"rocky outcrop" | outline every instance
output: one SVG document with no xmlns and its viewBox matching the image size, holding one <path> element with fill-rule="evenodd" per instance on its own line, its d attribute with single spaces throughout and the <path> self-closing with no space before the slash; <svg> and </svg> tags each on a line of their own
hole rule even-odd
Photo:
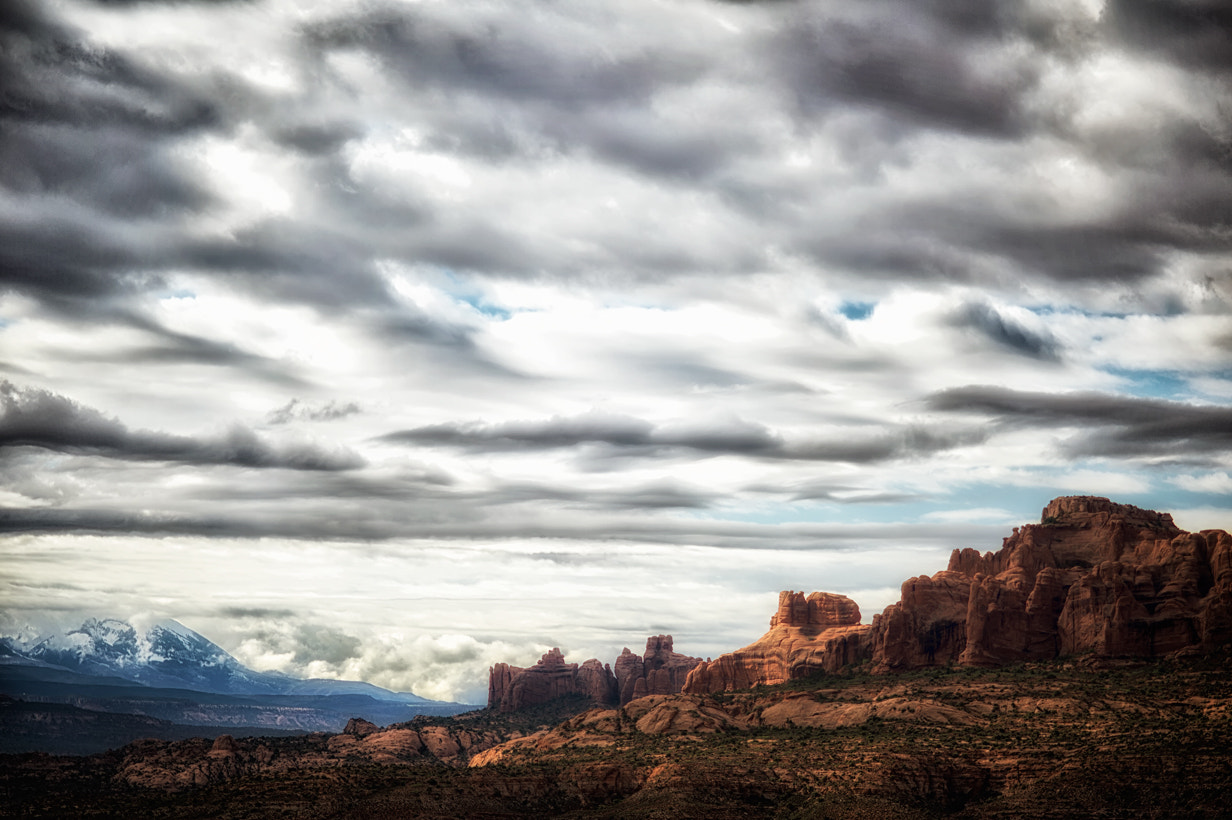
<svg viewBox="0 0 1232 820">
<path fill-rule="evenodd" d="M 595 659 L 589 659 L 582 664 L 566 663 L 559 649 L 552 649 L 533 667 L 521 668 L 499 663 L 490 668 L 488 708 L 506 712 L 528 708 L 566 695 L 583 694 L 596 705 L 626 704 L 634 699 L 657 694 L 674 694 L 680 692 L 689 671 L 702 662 L 700 658 L 691 657 L 674 652 L 672 635 L 659 635 L 648 638 L 644 656 L 635 655 L 626 647 L 614 663 L 615 670 Z"/>
<path fill-rule="evenodd" d="M 861 615 L 857 604 L 845 596 L 817 591 L 807 597 L 801 592 L 785 591 L 780 594 L 778 610 L 770 622 L 770 630 L 755 643 L 737 651 L 698 665 L 688 676 L 682 691 L 701 693 L 744 689 L 759 685 L 771 685 L 823 671 L 833 671 L 869 656 L 869 627 L 860 625 Z"/>
<path fill-rule="evenodd" d="M 1041 523 L 1017 528 L 996 554 L 979 555 L 970 550 L 954 551 L 949 569 L 966 572 L 973 580 L 966 622 L 966 645 L 958 660 L 962 664 L 986 666 L 1084 653 L 1106 656 L 1152 657 L 1226 645 L 1230 625 L 1226 601 L 1232 593 L 1232 578 L 1225 570 L 1232 544 L 1227 532 L 1212 530 L 1194 534 L 1180 530 L 1169 515 L 1093 497 L 1068 497 L 1055 499 L 1043 511 Z"/>
<path fill-rule="evenodd" d="M 597 705 L 609 705 L 616 702 L 616 680 L 609 667 L 594 659 L 587 660 L 581 665 L 565 662 L 563 654 L 558 648 L 553 648 L 532 667 L 521 668 L 499 663 L 490 668 L 488 707 L 506 712 L 532 707 L 567 695 L 584 694 Z"/>
<path fill-rule="evenodd" d="M 379 727 L 369 721 L 362 718 L 351 718 L 344 729 L 342 734 L 363 737 L 379 731 Z"/>
<path fill-rule="evenodd" d="M 1094 497 L 1058 497 L 1043 509 L 1040 523 L 1016 528 L 996 553 L 964 549 L 953 551 L 946 571 L 905 581 L 900 600 L 875 617 L 871 625 L 861 625 L 855 604 L 842 596 L 783 592 L 769 632 L 750 646 L 697 667 L 683 689 L 697 693 L 732 690 L 782 681 L 867 660 L 879 673 L 943 665 L 991 666 L 1072 655 L 1152 657 L 1212 649 L 1232 644 L 1232 536 L 1218 529 L 1189 534 L 1177 528 L 1170 515 Z"/>
<path fill-rule="evenodd" d="M 213 785 L 241 777 L 276 777 L 303 770 L 334 770 L 343 765 L 441 766 L 465 766 L 473 755 L 509 739 L 508 735 L 459 725 L 433 726 L 404 723 L 381 728 L 363 719 L 352 719 L 342 734 L 315 733 L 295 738 L 236 738 L 224 734 L 212 741 L 198 738 L 169 742 L 150 739 L 138 741 L 110 754 L 118 766 L 113 781 L 124 786 L 176 791 Z"/>
<path fill-rule="evenodd" d="M 902 586 L 900 601 L 874 617 L 869 637 L 873 657 L 879 668 L 886 670 L 908 669 L 956 662 L 966 647 L 966 624 L 972 579 L 960 572 L 946 570 L 931 576 L 922 576 L 908 580 Z"/>
<path fill-rule="evenodd" d="M 701 658 L 687 656 L 673 651 L 673 638 L 670 634 L 648 637 L 644 656 L 635 655 L 626 646 L 614 664 L 614 672 L 619 693 L 619 703 L 624 706 L 633 700 L 651 695 L 666 695 L 680 692 L 690 671 L 702 662 Z"/>
</svg>

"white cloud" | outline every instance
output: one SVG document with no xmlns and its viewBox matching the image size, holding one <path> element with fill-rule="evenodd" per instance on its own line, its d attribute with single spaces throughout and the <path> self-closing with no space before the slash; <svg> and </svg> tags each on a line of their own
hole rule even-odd
<svg viewBox="0 0 1232 820">
<path fill-rule="evenodd" d="M 1227 472 L 1212 472 L 1199 475 L 1178 475 L 1170 478 L 1168 482 L 1184 489 L 1193 492 L 1232 494 L 1232 475 Z"/>
</svg>

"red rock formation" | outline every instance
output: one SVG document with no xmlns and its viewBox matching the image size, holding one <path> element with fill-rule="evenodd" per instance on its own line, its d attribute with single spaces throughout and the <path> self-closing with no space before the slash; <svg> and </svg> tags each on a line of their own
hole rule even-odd
<svg viewBox="0 0 1232 820">
<path fill-rule="evenodd" d="M 877 672 L 950 664 L 989 666 L 1082 653 L 1110 656 L 1150 657 L 1232 644 L 1232 536 L 1216 529 L 1194 534 L 1181 531 L 1169 515 L 1089 496 L 1055 498 L 1043 511 L 1040 524 L 1017 527 L 995 554 L 955 549 L 946 570 L 904 582 L 900 601 L 874 617 L 872 626 L 858 626 L 859 610 L 842 596 L 783 592 L 769 632 L 750 646 L 698 667 L 686 683 L 685 692 L 723 691 L 776 682 L 870 658 Z"/>
<path fill-rule="evenodd" d="M 527 671 L 523 668 L 515 667 L 501 661 L 490 668 L 489 685 L 488 708 L 500 708 L 512 686 L 513 679 Z"/>
<path fill-rule="evenodd" d="M 860 623 L 861 618 L 858 606 L 855 602 L 845 596 L 829 593 L 815 592 L 807 597 L 801 592 L 783 591 L 780 595 L 778 608 L 770 623 L 771 628 L 781 625 L 785 626 L 806 627 L 812 626 L 824 629 L 833 627 L 852 626 Z"/>
<path fill-rule="evenodd" d="M 1232 574 L 1228 568 L 1227 534 L 1216 530 L 1191 535 L 1180 530 L 1169 515 L 1093 497 L 1062 497 L 1044 507 L 1040 524 L 1017 527 L 996 554 L 956 549 L 947 570 L 929 580 L 958 586 L 965 581 L 969 592 L 965 614 L 955 619 L 951 600 L 928 603 L 913 599 L 905 585 L 903 600 L 874 621 L 874 659 L 878 670 L 912 668 L 947 662 L 985 666 L 1082 653 L 1103 655 L 1154 656 L 1174 653 L 1190 647 L 1226 644 L 1230 623 L 1225 593 L 1232 592 Z M 941 624 L 949 624 L 950 636 L 937 634 Z M 903 623 L 911 612 L 917 621 Z"/>
<path fill-rule="evenodd" d="M 578 670 L 577 682 L 577 690 L 588 697 L 591 701 L 597 704 L 611 704 L 616 702 L 618 698 L 617 683 L 610 666 L 602 664 L 598 659 L 587 659 Z"/>
<path fill-rule="evenodd" d="M 581 664 L 566 663 L 560 649 L 554 649 L 543 656 L 535 666 L 525 669 L 499 663 L 490 668 L 488 707 L 508 711 L 530 707 L 569 694 L 582 693 L 597 705 L 612 705 L 652 694 L 674 694 L 680 691 L 689 670 L 702 660 L 674 652 L 672 635 L 658 635 L 648 639 L 644 658 L 625 649 L 615 663 L 615 670 L 593 658 Z"/>
<path fill-rule="evenodd" d="M 757 685 L 775 684 L 821 671 L 832 671 L 867 657 L 869 626 L 861 626 L 858 606 L 846 596 L 817 592 L 805 597 L 803 593 L 785 591 L 780 594 L 778 610 L 770 622 L 771 630 L 755 643 L 738 651 L 698 665 L 689 675 L 683 688 L 683 692 L 698 693 L 744 689 Z"/>
<path fill-rule="evenodd" d="M 379 727 L 366 719 L 360 718 L 350 718 L 343 731 L 343 734 L 362 737 L 379 731 Z"/>
<path fill-rule="evenodd" d="M 525 669 L 498 662 L 490 670 L 488 707 L 507 712 L 534 706 L 567 695 L 578 693 L 585 694 L 598 704 L 609 704 L 615 702 L 616 682 L 609 667 L 603 665 L 596 659 L 587 660 L 581 667 L 575 663 L 566 663 L 560 650 L 554 647 L 532 667 Z"/>
<path fill-rule="evenodd" d="M 871 633 L 873 659 L 878 669 L 887 670 L 908 669 L 956 661 L 966 645 L 965 625 L 971 589 L 971 579 L 959 572 L 943 571 L 931 577 L 921 576 L 903 583 L 900 601 L 874 617 Z"/>
<path fill-rule="evenodd" d="M 626 646 L 614 665 L 620 704 L 624 705 L 635 699 L 651 695 L 675 694 L 681 691 L 689 671 L 701 663 L 701 659 L 680 654 L 673 651 L 673 639 L 671 635 L 659 635 L 648 638 L 644 656 L 636 656 Z"/>
</svg>

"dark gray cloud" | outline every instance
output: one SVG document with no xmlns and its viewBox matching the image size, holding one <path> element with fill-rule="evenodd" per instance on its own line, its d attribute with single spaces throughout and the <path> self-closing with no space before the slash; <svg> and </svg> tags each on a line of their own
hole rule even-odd
<svg viewBox="0 0 1232 820">
<path fill-rule="evenodd" d="M 671 276 L 763 270 L 777 258 L 756 226 L 775 215 L 784 249 L 852 275 L 981 283 L 1021 276 L 1067 281 L 1134 280 L 1159 275 L 1173 252 L 1227 253 L 1232 183 L 1227 141 L 1216 126 L 1181 115 L 1162 128 L 1152 120 L 1089 134 L 1072 119 L 1073 101 L 1042 99 L 1041 71 L 1055 70 L 1060 49 L 1141 48 L 1181 66 L 1217 66 L 1226 55 L 1222 10 L 1211 2 L 1115 2 L 1097 27 L 1061 10 L 1024 9 L 1021 4 L 887 1 L 823 9 L 776 3 L 757 10 L 760 35 L 723 39 L 731 59 L 715 60 L 703 45 L 672 38 L 608 38 L 602 60 L 584 35 L 597 25 L 593 9 L 553 9 L 560 30 L 512 13 L 458 14 L 436 7 L 367 7 L 303 25 L 293 67 L 305 88 L 275 97 L 224 71 L 186 80 L 159 73 L 132 57 L 93 45 L 31 3 L 14 4 L 5 29 L 11 63 L 5 92 L 13 138 L 3 142 L 0 181 L 24 196 L 69 198 L 90 211 L 0 223 L 0 262 L 9 273 L 4 284 L 82 318 L 159 285 L 164 270 L 177 267 L 224 278 L 255 294 L 343 311 L 358 307 L 391 313 L 379 326 L 425 343 L 466 349 L 467 332 L 417 317 L 405 318 L 373 261 L 390 258 L 501 277 Z M 772 158 L 784 147 L 756 129 L 757 111 L 738 123 L 687 116 L 665 102 L 714 83 L 733 89 L 761 86 L 767 107 L 787 100 L 804 114 L 852 129 L 843 160 L 877 178 L 884 168 L 910 164 L 912 139 L 933 130 L 1010 144 L 1042 135 L 1069 140 L 1072 148 L 1111 163 L 1156 171 L 1133 180 L 1132 206 L 1100 217 L 1041 221 L 1037 213 L 1004 207 L 1013 191 L 991 190 L 956 204 L 945 189 L 914 201 L 893 197 L 870 211 L 822 226 L 807 218 L 826 194 L 789 178 L 773 182 L 743 168 L 750 158 Z M 541 168 L 565 157 L 587 157 L 658 184 L 695 186 L 752 234 L 732 237 L 728 247 L 613 221 L 589 225 L 576 243 L 547 243 L 481 206 L 446 210 L 405 185 L 397 194 L 352 178 L 343 155 L 347 145 L 368 135 L 360 89 L 348 88 L 330 59 L 356 53 L 371 56 L 403 95 L 387 116 L 413 125 L 421 144 L 458 159 Z M 222 239 L 185 236 L 178 221 L 219 207 L 215 194 L 188 170 L 175 148 L 183 135 L 231 132 L 249 122 L 275 144 L 308 157 L 297 217 L 261 219 Z M 120 224 L 135 217 L 150 222 L 139 241 Z M 1165 46 L 1151 46 L 1144 32 L 1159 29 Z"/>
<path fill-rule="evenodd" d="M 355 307 L 385 310 L 388 332 L 431 344 L 467 346 L 467 332 L 419 316 L 408 322 L 406 310 L 374 267 L 374 228 L 406 228 L 428 217 L 409 203 L 388 201 L 371 191 L 358 192 L 333 162 L 309 170 L 321 183 L 311 187 L 321 218 L 304 221 L 266 218 L 220 236 L 186 230 L 186 222 L 225 207 L 184 148 L 185 140 L 207 135 L 228 136 L 238 123 L 256 119 L 278 143 L 312 154 L 333 153 L 360 133 L 355 124 L 266 103 L 261 94 L 234 77 L 216 74 L 187 79 L 158 71 L 125 54 L 88 42 L 87 34 L 60 23 L 39 5 L 16 0 L 0 20 L 0 119 L 7 132 L 0 144 L 0 186 L 27 204 L 22 211 L 0 220 L 0 292 L 18 292 L 34 298 L 42 309 L 80 321 L 125 322 L 149 331 L 152 320 L 141 317 L 140 297 L 167 289 L 167 270 L 186 270 L 215 277 L 262 297 L 311 304 L 337 313 Z M 153 362 L 233 360 L 234 350 L 205 349 L 181 336 L 173 344 L 154 347 L 138 356 Z"/>
<path fill-rule="evenodd" d="M 6 48 L 0 54 L 1 77 L 0 86 L 4 101 L 0 116 L 6 122 L 97 128 L 118 127 L 152 137 L 171 135 L 213 127 L 220 122 L 219 110 L 207 93 L 148 69 L 119 53 L 85 45 L 80 34 L 50 17 L 40 5 L 23 0 L 12 0 L 0 22 L 0 35 Z"/>
<path fill-rule="evenodd" d="M 483 489 L 460 488 L 452 476 L 435 467 L 403 468 L 393 475 L 367 476 L 356 473 L 303 473 L 283 477 L 280 481 L 261 480 L 259 484 L 238 481 L 194 491 L 193 503 L 208 503 L 228 507 L 257 505 L 254 515 L 273 505 L 307 501 L 323 504 L 321 510 L 308 511 L 309 518 L 331 508 L 330 516 L 340 511 L 349 518 L 357 503 L 364 504 L 373 521 L 414 523 L 439 522 L 449 517 L 479 520 L 498 507 L 522 506 L 529 510 L 544 508 L 619 512 L 631 510 L 700 509 L 711 506 L 720 498 L 717 494 L 669 480 L 634 483 L 607 489 L 580 489 L 547 482 L 523 481 L 495 481 Z"/>
<path fill-rule="evenodd" d="M 632 45 L 619 39 L 587 42 L 596 20 L 587 19 L 588 10 L 557 9 L 562 34 L 551 34 L 512 15 L 501 15 L 486 23 L 429 10 L 391 7 L 314 23 L 303 30 L 307 49 L 319 57 L 358 50 L 378 58 L 389 76 L 401 81 L 415 95 L 447 94 L 459 104 L 434 112 L 426 121 L 425 145 L 489 162 L 585 155 L 656 179 L 699 180 L 713 176 L 742 154 L 764 148 L 748 129 L 732 128 L 730 123 L 700 122 L 652 107 L 656 97 L 687 87 L 717 73 L 703 50 L 682 41 L 653 40 Z M 576 43 L 563 33 L 571 27 L 584 35 Z"/>
<path fill-rule="evenodd" d="M 322 54 L 355 49 L 375 55 L 395 75 L 418 87 L 428 86 L 514 101 L 521 105 L 543 103 L 564 108 L 590 107 L 603 108 L 624 104 L 645 103 L 662 83 L 683 83 L 695 78 L 705 69 L 699 59 L 668 59 L 665 54 L 636 50 L 607 59 L 595 59 L 586 44 L 562 39 L 559 32 L 544 30 L 507 17 L 495 19 L 485 26 L 473 19 L 431 14 L 430 10 L 402 7 L 392 7 L 307 25 L 304 31 L 305 42 Z M 560 23 L 572 24 L 570 10 L 561 9 Z"/>
<path fill-rule="evenodd" d="M 559 449 L 598 445 L 616 449 L 623 456 L 664 457 L 679 451 L 708 455 L 730 455 L 769 459 L 873 463 L 914 456 L 978 443 L 980 435 L 971 431 L 932 431 L 917 427 L 894 428 L 870 435 L 853 435 L 840 440 L 811 440 L 789 441 L 760 424 L 738 421 L 712 425 L 657 425 L 633 417 L 590 414 L 576 417 L 558 417 L 545 421 L 510 422 L 496 425 L 449 423 L 393 432 L 380 437 L 384 441 L 427 446 L 448 446 L 483 452 Z"/>
<path fill-rule="evenodd" d="M 849 505 L 910 503 L 926 500 L 926 496 L 919 494 L 874 490 L 833 481 L 811 479 L 789 483 L 754 483 L 744 488 L 748 492 L 786 497 L 793 501 L 822 501 L 835 504 Z"/>
<path fill-rule="evenodd" d="M 151 219 L 200 213 L 217 204 L 216 197 L 178 163 L 162 152 L 150 150 L 153 146 L 149 138 L 132 134 L 120 128 L 100 126 L 90 130 L 88 148 L 83 131 L 62 125 L 11 124 L 11 132 L 0 144 L 0 185 L 24 196 L 72 196 L 76 201 L 125 219 Z"/>
<path fill-rule="evenodd" d="M 361 643 L 359 639 L 333 627 L 317 624 L 299 624 L 294 632 L 294 663 L 303 664 L 318 660 L 333 664 L 338 664 L 359 656 Z"/>
<path fill-rule="evenodd" d="M 283 619 L 293 617 L 297 615 L 295 610 L 283 608 L 256 607 L 226 606 L 215 609 L 215 614 L 227 618 Z"/>
<path fill-rule="evenodd" d="M 612 511 L 661 510 L 670 509 L 703 509 L 711 506 L 720 499 L 717 494 L 690 488 L 665 480 L 639 486 L 635 485 L 614 490 L 576 490 L 540 483 L 512 483 L 503 485 L 491 491 L 470 496 L 482 507 L 494 505 L 533 502 L 557 502 L 573 508 Z M 459 493 L 456 498 L 465 497 Z"/>
<path fill-rule="evenodd" d="M 1096 428 L 1069 443 L 1078 454 L 1123 458 L 1132 458 L 1145 455 L 1201 455 L 1232 450 L 1232 408 L 1215 405 L 1202 405 L 1097 393 L 1077 393 L 1057 394 L 1017 391 L 1002 387 L 970 386 L 938 392 L 927 399 L 928 406 L 937 411 L 976 413 L 991 416 L 1008 425 L 1048 428 L 1075 427 Z"/>
<path fill-rule="evenodd" d="M 269 135 L 279 144 L 308 154 L 328 156 L 335 154 L 349 141 L 360 137 L 365 132 L 359 124 L 341 120 L 312 122 L 291 120 L 286 122 L 275 122 L 270 126 Z"/>
<path fill-rule="evenodd" d="M 800 107 L 807 113 L 828 113 L 846 105 L 873 107 L 906 127 L 941 128 L 1005 138 L 1023 135 L 1028 123 L 1024 99 L 1037 80 L 1032 65 L 1003 58 L 992 70 L 973 61 L 972 38 L 984 39 L 986 48 L 996 45 L 987 35 L 1003 33 L 993 15 L 960 15 L 941 8 L 941 18 L 930 16 L 915 4 L 869 4 L 881 13 L 855 15 L 851 18 L 801 16 L 768 44 L 768 57 L 779 66 Z M 958 23 L 958 29 L 947 30 L 946 23 Z"/>
<path fill-rule="evenodd" d="M 5 380 L 0 383 L 0 450 L 19 447 L 34 447 L 59 452 L 141 461 L 169 461 L 203 465 L 211 464 L 301 470 L 346 470 L 363 466 L 364 462 L 357 454 L 346 450 L 329 451 L 313 445 L 303 444 L 275 445 L 246 428 L 235 424 L 224 435 L 213 438 L 196 438 L 146 430 L 131 430 L 117 419 L 45 390 L 20 388 Z"/>
<path fill-rule="evenodd" d="M 8 132 L 0 145 L 0 185 L 30 203 L 22 217 L 0 220 L 0 291 L 17 291 L 33 297 L 45 308 L 77 319 L 113 321 L 117 314 L 136 316 L 135 297 L 166 286 L 164 271 L 178 266 L 241 277 L 241 284 L 286 298 L 332 305 L 359 302 L 390 304 L 392 300 L 360 252 L 338 253 L 350 241 L 316 226 L 307 229 L 273 223 L 245 229 L 228 238 L 195 239 L 182 227 L 184 217 L 200 216 L 221 204 L 179 151 L 183 138 L 228 133 L 252 96 L 234 82 L 207 77 L 196 82 L 174 79 L 118 52 L 86 42 L 85 34 L 54 21 L 38 6 L 17 0 L 0 21 L 0 119 Z"/>
<path fill-rule="evenodd" d="M 1219 73 L 1232 72 L 1232 8 L 1220 0 L 1108 0 L 1101 20 L 1106 29 L 1123 44 L 1184 66 Z"/>
<path fill-rule="evenodd" d="M 1049 333 L 1032 331 L 1010 318 L 1005 317 L 988 303 L 967 303 L 959 308 L 950 319 L 955 326 L 972 329 L 983 338 L 1002 348 L 1036 359 L 1054 361 L 1060 359 L 1060 345 Z"/>
<path fill-rule="evenodd" d="M 93 508 L 67 508 L 0 509 L 0 533 L 126 533 L 153 537 L 184 536 L 211 538 L 247 538 L 278 537 L 317 541 L 384 542 L 388 541 L 443 542 L 504 541 L 530 538 L 588 542 L 675 545 L 700 545 L 721 549 L 799 550 L 844 550 L 887 543 L 986 544 L 1003 534 L 999 527 L 961 524 L 879 523 L 840 524 L 818 523 L 765 524 L 723 520 L 675 518 L 632 513 L 621 516 L 584 516 L 572 522 L 565 517 L 484 519 L 473 514 L 466 521 L 421 519 L 417 520 L 376 518 L 369 512 L 306 512 L 293 518 L 283 514 L 250 515 L 237 511 L 223 517 L 118 512 Z"/>
</svg>

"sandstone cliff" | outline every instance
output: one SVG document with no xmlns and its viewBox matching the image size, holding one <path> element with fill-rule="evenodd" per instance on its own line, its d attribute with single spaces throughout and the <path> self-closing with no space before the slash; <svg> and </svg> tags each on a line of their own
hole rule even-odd
<svg viewBox="0 0 1232 820">
<path fill-rule="evenodd" d="M 507 712 L 541 704 L 566 695 L 583 694 L 599 705 L 615 704 L 617 698 L 616 679 L 609 668 L 595 659 L 586 660 L 581 666 L 575 663 L 566 663 L 560 650 L 554 647 L 532 667 L 521 668 L 502 663 L 495 664 L 490 670 L 488 707 Z"/>
<path fill-rule="evenodd" d="M 673 638 L 670 634 L 648 637 L 644 656 L 635 655 L 626 646 L 614 665 L 619 695 L 619 704 L 624 705 L 635 699 L 652 695 L 674 694 L 680 692 L 690 670 L 702 663 L 702 659 L 683 655 L 673 651 Z"/>
<path fill-rule="evenodd" d="M 904 582 L 900 601 L 874 617 L 871 625 L 860 625 L 858 607 L 843 595 L 783 593 L 769 632 L 750 646 L 697 667 L 685 682 L 685 693 L 724 691 L 777 682 L 866 660 L 880 672 L 951 664 L 988 666 L 1073 655 L 1152 657 L 1216 648 L 1232 643 L 1232 539 L 1226 531 L 1183 532 L 1167 515 L 1091 496 L 1055 498 L 1043 511 L 1040 523 L 1016 528 L 995 554 L 968 549 L 954 550 L 946 570 Z"/>
<path fill-rule="evenodd" d="M 868 656 L 869 627 L 860 625 L 861 615 L 855 602 L 845 596 L 829 593 L 815 592 L 806 598 L 803 593 L 787 591 L 780 593 L 778 610 L 770 622 L 771 629 L 754 644 L 699 665 L 688 676 L 683 691 L 699 693 L 745 689 L 757 685 L 772 685 L 820 671 L 832 671 Z"/>
<path fill-rule="evenodd" d="M 626 647 L 614 663 L 615 670 L 593 658 L 581 664 L 566 663 L 560 649 L 553 649 L 530 668 L 519 668 L 500 662 L 490 669 L 488 707 L 506 712 L 532 707 L 566 695 L 583 694 L 597 705 L 626 704 L 634 699 L 651 695 L 675 694 L 681 691 L 689 671 L 702 662 L 700 658 L 690 657 L 673 651 L 672 635 L 659 635 L 648 638 L 644 657 L 634 654 Z"/>
</svg>

